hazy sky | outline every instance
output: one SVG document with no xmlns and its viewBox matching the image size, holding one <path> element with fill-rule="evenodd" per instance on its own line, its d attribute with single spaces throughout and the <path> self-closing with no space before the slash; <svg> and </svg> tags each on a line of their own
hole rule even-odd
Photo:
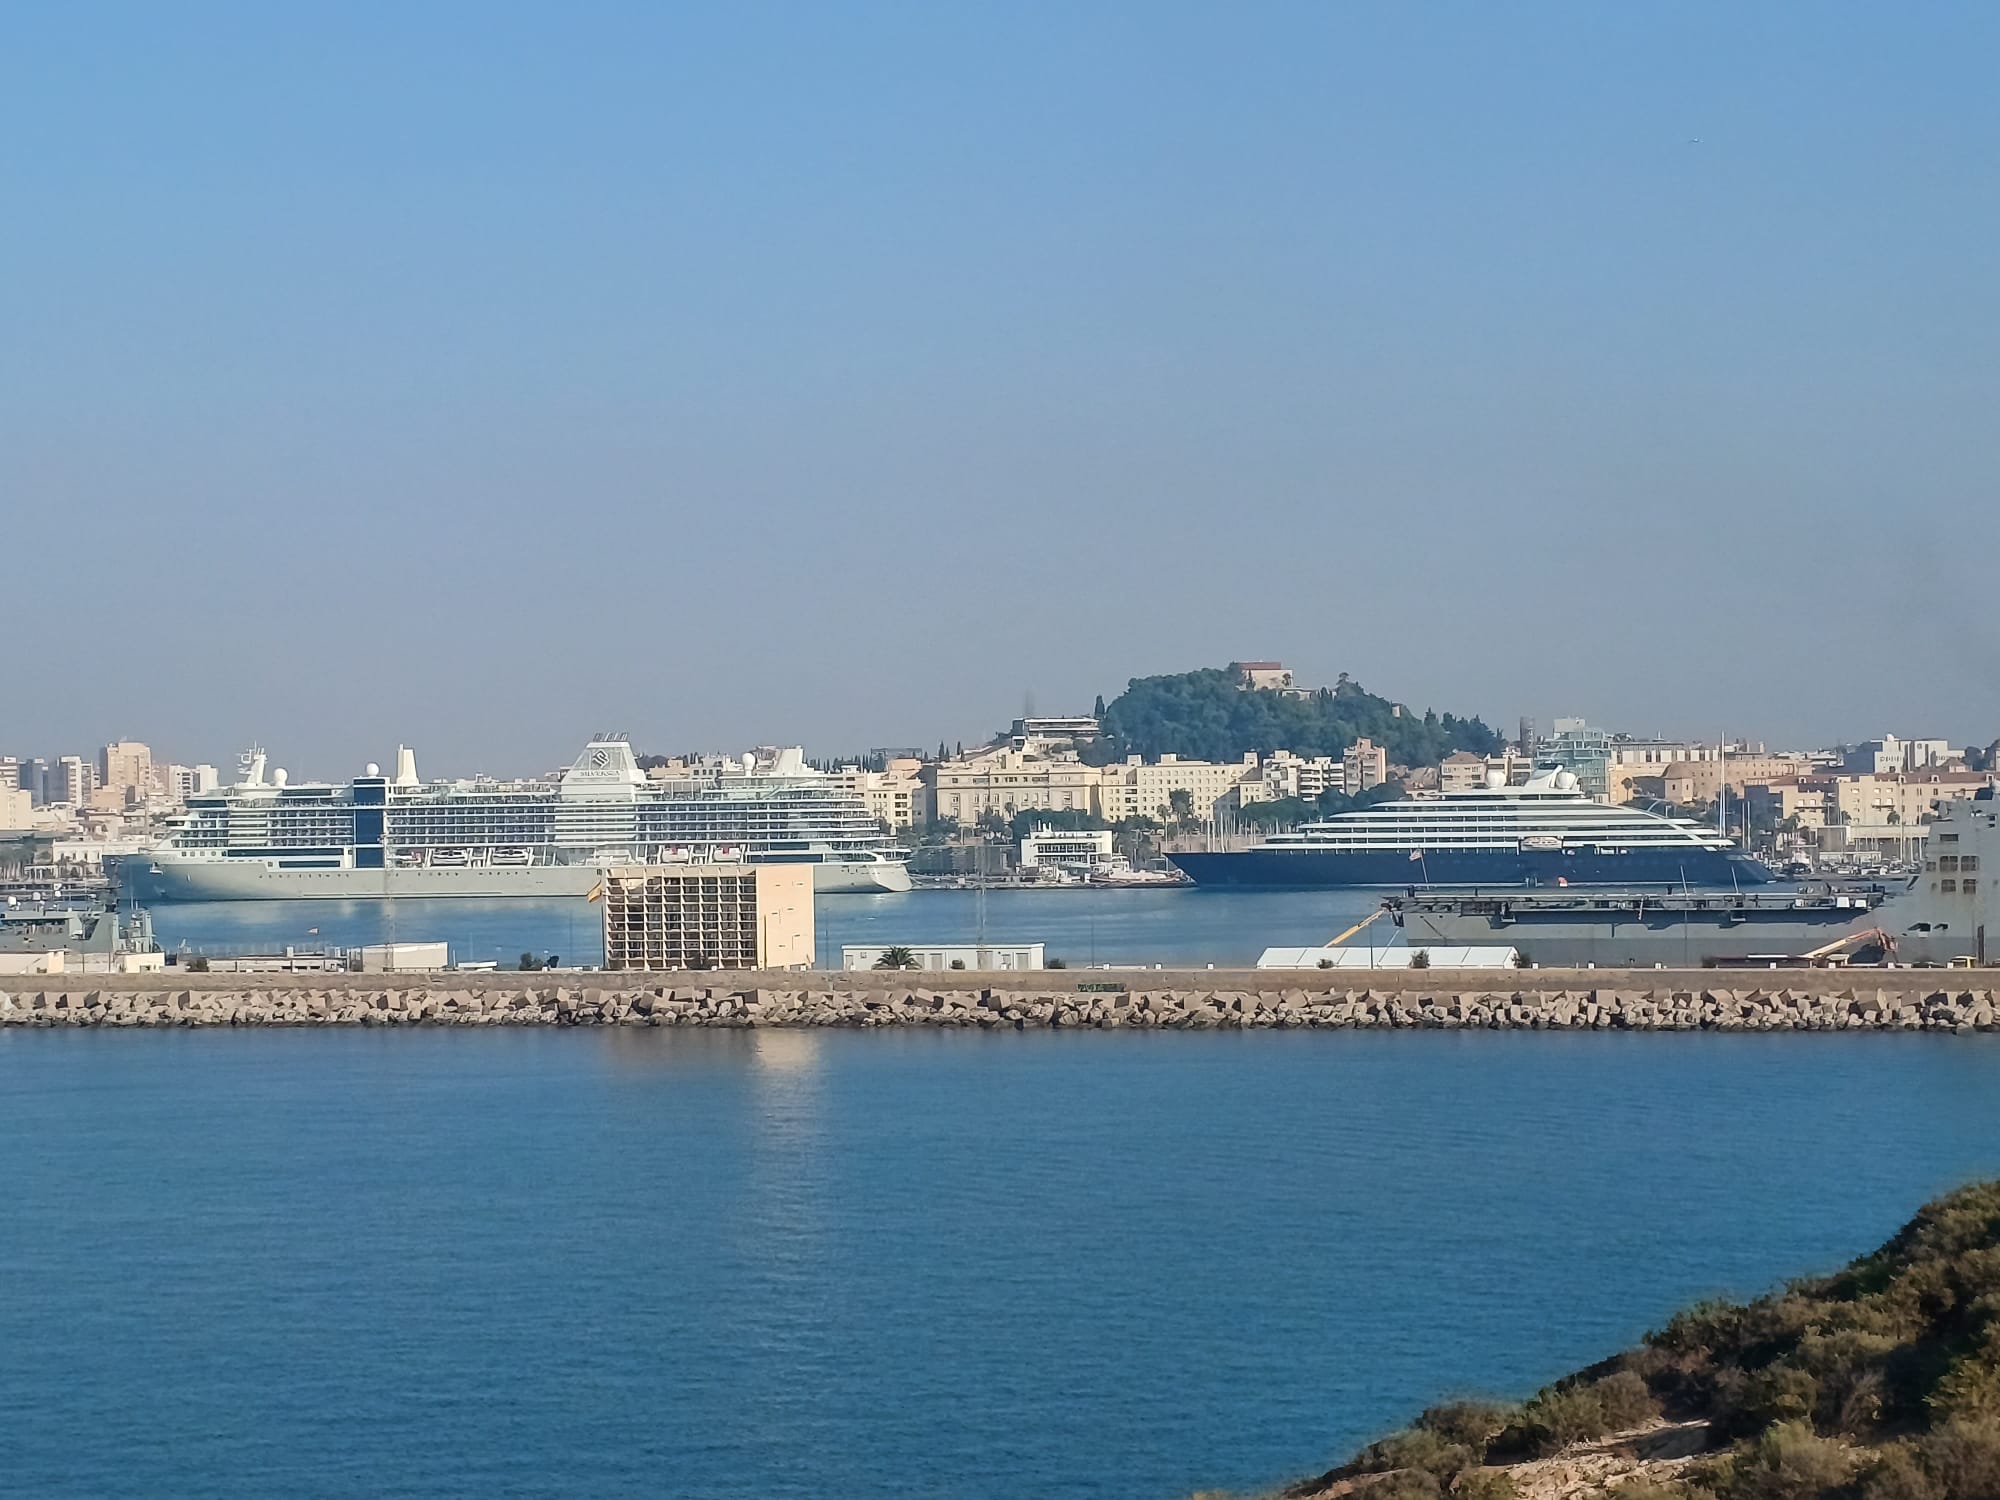
<svg viewBox="0 0 2000 1500">
<path fill-rule="evenodd" d="M 254 735 L 299 772 L 342 775 L 410 740 L 429 771 L 539 769 L 605 726 L 662 750 L 800 740 L 819 751 L 983 736 L 1023 708 L 1082 709 L 1132 676 L 1261 655 L 1495 722 L 1575 712 L 1615 727 L 1818 741 L 1888 729 L 1985 741 L 2000 731 L 2000 634 L 1992 610 L 2000 445 L 2000 7 L 1528 4 L 272 5 L 17 6 L 0 25 L 0 533 L 14 615 L 0 662 L 0 749 L 49 753 L 132 733 L 177 759 L 220 758 Z"/>
</svg>

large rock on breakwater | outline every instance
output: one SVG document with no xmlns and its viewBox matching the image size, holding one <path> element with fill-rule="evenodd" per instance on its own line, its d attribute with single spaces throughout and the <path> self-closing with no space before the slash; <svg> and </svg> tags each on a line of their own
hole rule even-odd
<svg viewBox="0 0 2000 1500">
<path fill-rule="evenodd" d="M 1192 986 L 1114 989 L 1112 984 L 936 985 L 884 975 L 866 982 L 788 986 L 779 980 L 687 982 L 686 976 L 583 975 L 574 983 L 473 979 L 348 982 L 335 976 L 280 984 L 150 984 L 78 978 L 57 986 L 43 980 L 0 991 L 0 1026 L 54 1027 L 359 1026 L 935 1027 L 1184 1030 L 1264 1028 L 1328 1029 L 1975 1032 L 1996 1029 L 1996 989 L 1909 982 L 1906 971 L 1880 986 L 1848 976 L 1844 985 L 1642 982 L 1574 987 L 1438 982 L 1355 989 Z"/>
</svg>

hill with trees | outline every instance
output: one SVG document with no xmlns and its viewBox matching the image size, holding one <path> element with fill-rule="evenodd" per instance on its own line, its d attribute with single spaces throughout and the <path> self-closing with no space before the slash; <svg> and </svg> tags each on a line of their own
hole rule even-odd
<svg viewBox="0 0 2000 1500">
<path fill-rule="evenodd" d="M 1748 1304 L 1714 1301 L 1682 1312 L 1631 1350 L 1559 1380 L 1519 1406 L 1462 1400 L 1429 1409 L 1408 1429 L 1373 1443 L 1347 1464 L 1284 1492 L 1295 1500 L 1600 1500 L 1971 1500 L 2000 1498 L 2000 1183 L 1987 1181 L 1932 1202 L 1883 1247 L 1832 1275 L 1801 1280 Z"/>
<path fill-rule="evenodd" d="M 1303 756 L 1338 756 L 1362 737 L 1384 748 L 1391 763 L 1414 766 L 1431 765 L 1459 749 L 1488 755 L 1501 747 L 1502 737 L 1479 720 L 1429 710 L 1417 716 L 1341 675 L 1336 684 L 1304 695 L 1245 687 L 1226 669 L 1206 668 L 1188 672 L 1134 679 L 1101 713 L 1104 733 L 1090 758 L 1102 763 L 1136 753 L 1151 759 L 1166 753 L 1210 761 L 1235 761 L 1247 753 L 1287 749 Z"/>
</svg>

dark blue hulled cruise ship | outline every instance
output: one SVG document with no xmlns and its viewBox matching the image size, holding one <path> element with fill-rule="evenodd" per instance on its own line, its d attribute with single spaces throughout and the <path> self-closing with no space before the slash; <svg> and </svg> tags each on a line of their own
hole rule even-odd
<svg viewBox="0 0 2000 1500">
<path fill-rule="evenodd" d="M 1520 786 L 1499 785 L 1497 774 L 1481 789 L 1379 804 L 1278 834 L 1246 850 L 1168 855 L 1197 885 L 1251 887 L 1631 885 L 1726 886 L 1768 883 L 1773 874 L 1724 835 L 1688 820 L 1596 802 L 1580 791 L 1574 774 L 1548 770 Z"/>
</svg>

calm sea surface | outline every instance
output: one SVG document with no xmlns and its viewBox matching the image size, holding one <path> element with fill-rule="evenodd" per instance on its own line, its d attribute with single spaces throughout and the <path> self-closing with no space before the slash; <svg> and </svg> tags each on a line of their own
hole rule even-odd
<svg viewBox="0 0 2000 1500">
<path fill-rule="evenodd" d="M 1046 942 L 1048 955 L 1077 965 L 1100 962 L 1231 966 L 1252 964 L 1265 947 L 1323 942 L 1377 908 L 1381 893 L 1362 890 L 1257 892 L 1172 889 L 1008 891 L 919 891 L 899 894 L 820 896 L 814 905 L 823 966 L 838 967 L 841 944 L 972 942 L 983 932 L 994 942 Z M 396 901 L 392 914 L 382 902 L 245 902 L 161 904 L 151 912 L 161 944 L 223 953 L 316 944 L 348 946 L 385 941 L 393 930 L 402 941 L 447 940 L 455 960 L 497 960 L 512 966 L 523 951 L 590 964 L 602 960 L 600 907 L 577 901 Z M 1389 942 L 1395 933 L 1384 919 L 1356 940 Z"/>
<path fill-rule="evenodd" d="M 1994 1038 L 1389 1033 L 960 1034 L 604 1031 L 0 1033 L 0 1488 L 24 1495 L 917 1497 L 1171 1497 L 1201 1486 L 1251 1487 L 1307 1472 L 1447 1392 L 1515 1393 L 1627 1342 L 1690 1297 L 1755 1290 L 1875 1245 L 1926 1195 L 2000 1167 L 2000 1047 Z"/>
</svg>

